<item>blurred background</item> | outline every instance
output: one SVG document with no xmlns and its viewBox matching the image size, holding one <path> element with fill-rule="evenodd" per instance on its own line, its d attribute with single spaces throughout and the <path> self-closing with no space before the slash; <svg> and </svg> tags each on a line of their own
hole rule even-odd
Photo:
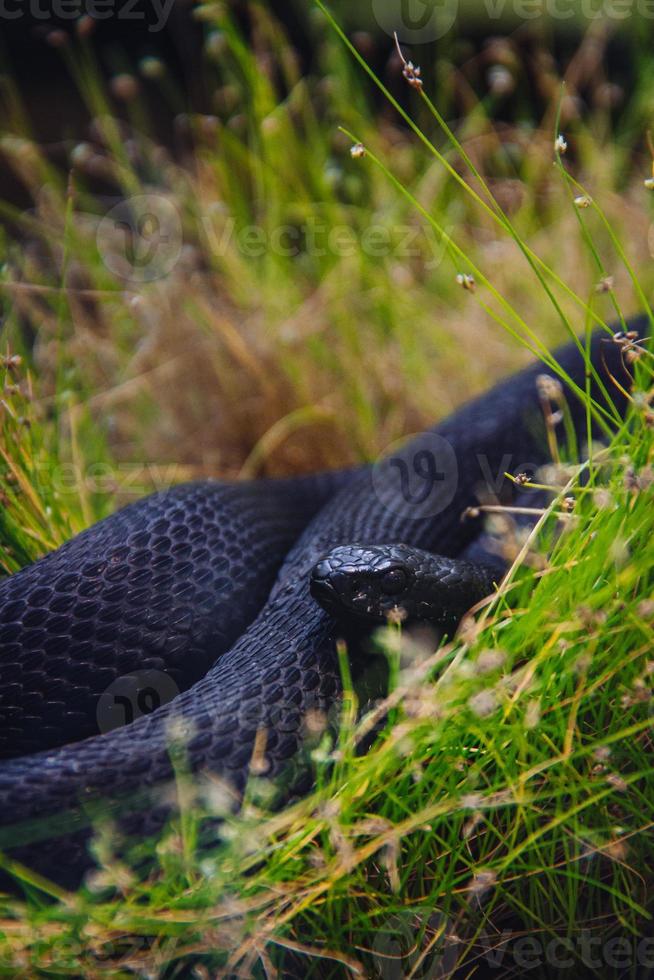
<svg viewBox="0 0 654 980">
<path fill-rule="evenodd" d="M 215 93 L 207 68 L 207 24 L 225 7 L 250 38 L 255 27 L 257 5 L 273 13 L 299 59 L 302 72 L 310 75 L 320 71 L 321 47 L 324 43 L 323 18 L 311 0 L 293 0 L 283 5 L 236 2 L 204 5 L 182 0 L 5 0 L 2 18 L 2 67 L 20 88 L 36 131 L 47 139 L 81 136 L 89 108 L 66 66 L 64 48 L 83 42 L 94 58 L 100 72 L 108 80 L 128 70 L 143 74 L 143 63 L 153 57 L 163 60 L 175 83 L 176 103 L 198 113 L 215 110 Z M 596 67 L 616 84 L 632 89 L 643 71 L 651 73 L 646 60 L 654 19 L 646 4 L 634 4 L 632 11 L 617 3 L 589 0 L 584 4 L 563 1 L 538 4 L 492 0 L 482 3 L 469 0 L 369 0 L 361 5 L 335 0 L 328 6 L 374 68 L 388 80 L 396 75 L 392 30 L 396 30 L 403 41 L 418 44 L 423 72 L 452 60 L 472 85 L 487 82 L 497 39 L 509 36 L 525 53 L 540 43 L 563 73 L 590 27 L 604 42 Z M 539 65 L 527 60 L 524 67 L 530 86 L 514 93 L 502 108 L 505 115 L 543 108 L 543 95 L 536 76 Z M 165 134 L 176 108 L 152 89 L 148 107 Z M 624 101 L 616 91 L 607 90 L 599 97 L 617 106 Z"/>
<path fill-rule="evenodd" d="M 191 3 L 186 0 L 2 0 L 0 53 L 0 173 L 2 350 L 22 359 L 9 381 L 13 412 L 4 416 L 4 438 L 27 447 L 22 462 L 62 537 L 137 494 L 177 480 L 211 475 L 241 477 L 300 472 L 376 458 L 392 441 L 425 426 L 532 356 L 539 343 L 550 344 L 584 328 L 590 314 L 606 323 L 640 308 L 652 274 L 652 153 L 649 132 L 654 102 L 653 12 L 644 4 L 543 2 L 540 11 L 527 1 L 387 0 L 328 4 L 334 23 L 314 3 Z M 422 86 L 408 83 L 402 57 L 420 67 Z M 53 467 L 66 467 L 67 478 L 53 482 Z M 565 135 L 565 152 L 554 153 L 557 134 Z M 18 476 L 6 472 L 9 500 Z M 37 534 L 25 549 L 45 547 Z"/>
</svg>

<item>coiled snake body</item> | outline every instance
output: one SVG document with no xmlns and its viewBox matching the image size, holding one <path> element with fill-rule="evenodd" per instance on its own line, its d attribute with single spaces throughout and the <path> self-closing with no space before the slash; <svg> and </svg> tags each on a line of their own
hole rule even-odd
<svg viewBox="0 0 654 980">
<path fill-rule="evenodd" d="M 322 576 L 315 567 L 337 548 L 400 545 L 447 557 L 460 555 L 481 530 L 477 521 L 461 522 L 461 512 L 477 503 L 479 486 L 505 472 L 533 468 L 549 459 L 537 381 L 544 368 L 537 364 L 508 379 L 401 449 L 380 466 L 314 478 L 240 485 L 196 484 L 149 497 L 93 527 L 45 559 L 0 583 L 0 845 L 65 882 L 88 863 L 86 829 L 96 798 L 122 801 L 125 831 L 145 835 L 159 827 L 168 808 L 158 790 L 173 777 L 170 744 L 172 722 L 191 770 L 219 775 L 242 793 L 257 740 L 263 735 L 264 770 L 272 776 L 282 771 L 302 743 L 305 717 L 313 709 L 327 711 L 339 694 L 339 673 L 334 649 L 335 619 L 312 598 L 309 584 Z M 98 735 L 98 714 L 102 693 L 121 676 L 142 668 L 170 676 L 177 697 L 129 724 Z M 625 405 L 609 376 L 625 376 L 617 345 L 595 336 L 590 358 L 621 412 Z M 585 361 L 576 344 L 556 352 L 556 359 L 579 390 L 585 387 Z M 437 460 L 430 494 L 408 493 L 400 472 L 418 474 L 427 453 Z M 586 410 L 575 395 L 567 398 L 580 442 L 585 436 Z M 474 590 L 458 597 L 458 615 L 477 600 Z M 595 379 L 592 394 L 606 404 Z M 490 571 L 478 586 L 488 592 Z"/>
</svg>

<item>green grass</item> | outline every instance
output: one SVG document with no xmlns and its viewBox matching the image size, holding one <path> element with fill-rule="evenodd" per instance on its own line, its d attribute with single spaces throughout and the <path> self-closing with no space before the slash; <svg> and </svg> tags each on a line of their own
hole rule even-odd
<svg viewBox="0 0 654 980">
<path fill-rule="evenodd" d="M 394 439 L 427 424 L 570 331 L 579 334 L 647 305 L 653 283 L 648 237 L 652 205 L 643 113 L 654 83 L 647 71 L 624 112 L 619 134 L 600 108 L 570 119 L 558 84 L 542 124 L 498 125 L 492 96 L 478 98 L 452 129 L 453 103 L 409 89 L 390 115 L 372 111 L 364 67 L 325 21 L 320 27 L 320 72 L 301 79 L 291 49 L 263 8 L 255 5 L 256 42 L 250 50 L 225 12 L 200 8 L 209 33 L 207 70 L 215 72 L 217 116 L 181 120 L 194 148 L 184 169 L 149 138 L 145 97 L 127 102 L 128 130 L 121 134 L 110 100 L 83 51 L 69 57 L 103 138 L 71 149 L 72 178 L 57 171 L 27 133 L 16 95 L 7 90 L 5 151 L 34 197 L 34 210 L 1 209 L 13 222 L 0 283 L 6 301 L 8 346 L 0 407 L 0 565 L 12 572 L 131 497 L 191 476 L 293 472 L 373 458 Z M 283 967 L 302 976 L 421 976 L 442 956 L 450 969 L 458 959 L 470 969 L 490 953 L 515 970 L 521 937 L 546 946 L 556 937 L 568 940 L 578 972 L 588 937 L 600 962 L 588 975 L 612 976 L 610 938 L 633 944 L 651 932 L 654 801 L 651 730 L 654 623 L 653 545 L 654 430 L 651 355 L 644 350 L 635 363 L 637 379 L 628 420 L 612 427 L 611 443 L 541 474 L 553 491 L 552 504 L 528 540 L 514 533 L 508 516 L 490 523 L 515 566 L 500 595 L 444 647 L 388 629 L 379 639 L 393 666 L 389 703 L 358 719 L 355 693 L 347 684 L 338 737 L 317 734 L 311 753 L 317 788 L 308 798 L 275 814 L 269 808 L 272 787 L 254 779 L 240 815 L 226 817 L 220 846 L 196 850 L 201 815 L 224 807 L 221 787 L 191 786 L 180 776 L 180 813 L 160 842 L 140 845 L 131 863 L 115 859 L 110 828 L 101 828 L 95 846 L 100 868 L 77 894 L 68 894 L 14 866 L 26 896 L 1 899 L 0 968 L 8 975 L 158 976 L 273 975 Z M 92 188 L 97 173 L 109 174 L 118 194 L 163 193 L 179 213 L 186 246 L 169 274 L 146 283 L 121 279 L 107 255 L 125 258 L 124 238 L 100 253 L 96 230 L 108 206 Z M 246 256 L 237 236 L 253 226 L 268 240 L 282 226 L 300 230 L 298 256 L 271 247 Z M 353 247 L 310 247 L 306 230 L 316 222 L 355 233 Z M 367 731 L 387 714 L 389 720 L 366 755 L 356 751 Z M 571 143 L 567 156 L 553 152 L 558 127 Z M 281 99 L 270 69 L 273 54 L 287 94 Z M 475 291 L 460 288 L 458 274 L 473 275 Z M 145 853 L 152 860 L 147 874 L 133 870 Z M 353 159 L 351 142 L 362 141 L 367 155 Z M 385 254 L 370 249 L 372 226 Z M 170 97 L 164 73 L 159 97 Z M 403 254 L 402 235 L 416 254 Z"/>
</svg>

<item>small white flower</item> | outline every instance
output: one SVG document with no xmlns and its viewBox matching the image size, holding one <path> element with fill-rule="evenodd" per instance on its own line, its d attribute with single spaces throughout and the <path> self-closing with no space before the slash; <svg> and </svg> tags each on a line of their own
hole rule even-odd
<svg viewBox="0 0 654 980">
<path fill-rule="evenodd" d="M 614 787 L 617 791 L 622 792 L 627 792 L 629 787 L 627 782 L 617 773 L 611 773 L 607 778 L 607 782 Z"/>
<path fill-rule="evenodd" d="M 479 898 L 495 886 L 497 882 L 497 874 L 492 870 L 483 870 L 475 874 L 469 886 L 469 891 L 474 895 Z"/>
<path fill-rule="evenodd" d="M 366 153 L 366 149 L 362 143 L 356 143 L 351 147 L 350 152 L 352 159 L 359 159 L 365 157 Z"/>
<path fill-rule="evenodd" d="M 604 293 L 609 292 L 614 288 L 615 282 L 614 277 L 609 275 L 609 276 L 604 277 L 597 283 L 595 288 L 596 292 L 600 293 Z"/>
<path fill-rule="evenodd" d="M 482 690 L 468 700 L 468 705 L 474 714 L 481 718 L 491 715 L 495 710 L 497 706 L 497 700 L 493 691 L 489 690 Z"/>
<path fill-rule="evenodd" d="M 511 93 L 515 87 L 515 81 L 513 76 L 509 70 L 503 65 L 498 64 L 491 67 L 488 72 L 487 77 L 489 87 L 492 93 L 500 96 Z"/>
<path fill-rule="evenodd" d="M 563 396 L 563 388 L 561 383 L 558 379 L 546 374 L 539 374 L 536 379 L 536 383 L 538 391 L 540 397 L 552 401 L 557 401 Z"/>
<path fill-rule="evenodd" d="M 457 284 L 461 286 L 464 289 L 470 292 L 474 292 L 476 288 L 476 284 L 475 280 L 473 276 L 468 274 L 461 273 L 457 275 L 456 280 Z"/>
<path fill-rule="evenodd" d="M 526 730 L 533 730 L 539 723 L 541 715 L 541 709 L 540 702 L 536 700 L 531 700 L 527 706 L 524 717 L 524 722 Z"/>
<path fill-rule="evenodd" d="M 556 139 L 554 145 L 555 152 L 562 155 L 565 154 L 568 148 L 568 144 L 565 138 L 562 134 L 559 134 Z"/>
<path fill-rule="evenodd" d="M 70 157 L 72 163 L 78 166 L 83 166 L 87 164 L 94 154 L 93 148 L 90 143 L 80 142 L 75 146 L 71 152 Z"/>
<path fill-rule="evenodd" d="M 505 662 L 506 656 L 501 650 L 488 650 L 481 651 L 476 662 L 476 666 L 479 673 L 484 674 L 492 672 L 502 667 Z"/>
<path fill-rule="evenodd" d="M 606 488 L 600 488 L 593 492 L 593 501 L 598 510 L 610 510 L 614 508 L 615 502 L 611 493 Z"/>
</svg>

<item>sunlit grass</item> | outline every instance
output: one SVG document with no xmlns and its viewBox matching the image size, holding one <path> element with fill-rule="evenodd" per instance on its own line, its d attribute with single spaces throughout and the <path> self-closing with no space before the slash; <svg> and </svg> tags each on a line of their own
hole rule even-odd
<svg viewBox="0 0 654 980">
<path fill-rule="evenodd" d="M 393 120 L 370 111 L 360 69 L 336 37 L 322 45 L 322 77 L 301 79 L 291 47 L 258 6 L 255 48 L 248 48 L 227 15 L 207 6 L 208 52 L 219 53 L 216 117 L 181 120 L 192 154 L 184 169 L 149 138 L 141 102 L 130 103 L 133 122 L 121 130 L 88 58 L 73 65 L 96 117 L 95 141 L 71 148 L 72 178 L 62 176 L 28 137 L 13 101 L 3 148 L 35 197 L 31 212 L 2 209 L 15 223 L 0 284 L 6 298 L 8 347 L 2 350 L 0 564 L 12 572 L 137 493 L 192 476 L 291 472 L 373 458 L 392 440 L 427 424 L 571 330 L 577 335 L 646 306 L 651 290 L 649 160 L 643 152 L 626 166 L 624 147 L 597 139 L 598 119 L 561 118 L 561 89 L 556 89 L 544 129 L 496 126 L 488 100 L 450 129 L 432 93 L 410 92 Z M 401 975 L 424 971 L 437 956 L 474 963 L 491 952 L 510 958 L 510 939 L 529 937 L 637 937 L 651 918 L 650 854 L 654 809 L 650 735 L 654 597 L 652 578 L 654 455 L 651 355 L 626 351 L 639 375 L 628 422 L 615 424 L 605 404 L 590 406 L 612 429 L 611 448 L 543 474 L 555 497 L 531 539 L 494 524 L 516 565 L 499 596 L 464 627 L 456 641 L 439 649 L 390 629 L 380 637 L 396 678 L 387 704 L 357 721 L 355 692 L 347 687 L 338 739 L 325 734 L 311 755 L 317 787 L 309 797 L 277 813 L 269 812 L 270 787 L 255 779 L 239 816 L 225 815 L 220 846 L 194 851 L 203 810 L 223 810 L 223 790 L 182 786 L 183 811 L 161 842 L 138 847 L 153 860 L 146 876 L 115 858 L 109 827 L 94 844 L 100 868 L 76 895 L 54 893 L 26 869 L 12 869 L 27 891 L 25 900 L 5 899 L 0 922 L 0 959 L 7 974 L 165 975 L 271 975 L 283 967 L 304 976 L 391 975 L 401 956 Z M 161 194 L 174 205 L 184 230 L 184 249 L 170 273 L 149 283 L 119 277 L 98 244 L 98 226 L 109 205 L 93 188 L 100 173 L 119 195 Z M 357 747 L 386 714 L 392 720 L 365 755 Z M 575 155 L 555 153 L 555 135 L 563 128 Z M 125 240 L 118 235 L 110 253 L 125 258 Z M 456 275 L 472 275 L 476 288 L 462 289 Z M 574 204 L 583 193 L 594 206 Z"/>
</svg>

